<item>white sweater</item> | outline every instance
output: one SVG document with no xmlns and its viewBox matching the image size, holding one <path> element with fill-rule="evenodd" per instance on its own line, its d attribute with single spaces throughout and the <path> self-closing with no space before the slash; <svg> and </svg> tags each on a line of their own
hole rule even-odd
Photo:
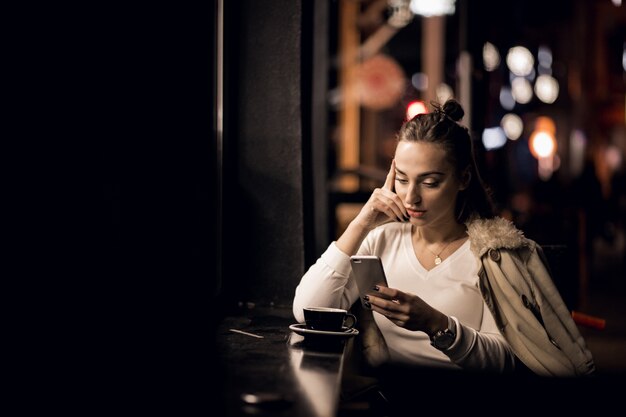
<svg viewBox="0 0 626 417">
<path fill-rule="evenodd" d="M 470 249 L 469 240 L 441 263 L 429 271 L 420 264 L 413 251 L 410 224 L 393 222 L 383 225 L 371 231 L 360 247 L 358 254 L 379 256 L 384 266 L 389 286 L 405 292 L 417 295 L 434 308 L 453 318 L 457 325 L 457 337 L 453 345 L 444 352 L 432 347 L 427 333 L 419 331 L 411 331 L 397 326 L 380 314 L 374 312 L 374 318 L 385 339 L 389 350 L 391 362 L 430 367 L 442 367 L 452 369 L 483 370 L 501 372 L 514 369 L 514 355 L 499 331 L 477 287 L 479 262 Z M 348 309 L 360 298 L 348 255 L 339 250 L 334 241 L 302 278 L 295 292 L 293 303 L 293 313 L 298 322 L 304 322 L 303 311 L 304 306 L 326 306 Z"/>
</svg>

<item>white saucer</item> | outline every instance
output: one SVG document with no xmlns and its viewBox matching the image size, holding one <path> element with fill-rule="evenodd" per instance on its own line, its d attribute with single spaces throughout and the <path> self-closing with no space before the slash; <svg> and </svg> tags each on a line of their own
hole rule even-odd
<svg viewBox="0 0 626 417">
<path fill-rule="evenodd" d="M 305 324 L 293 324 L 288 327 L 294 332 L 303 336 L 321 336 L 342 337 L 346 338 L 355 336 L 359 334 L 359 332 L 356 328 L 348 329 L 344 328 L 345 330 L 337 332 L 331 331 L 323 331 L 308 329 L 305 326 Z"/>
</svg>

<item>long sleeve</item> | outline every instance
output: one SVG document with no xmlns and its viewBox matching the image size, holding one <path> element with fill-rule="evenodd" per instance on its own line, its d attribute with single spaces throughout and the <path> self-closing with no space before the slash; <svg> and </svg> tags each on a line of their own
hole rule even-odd
<svg viewBox="0 0 626 417">
<path fill-rule="evenodd" d="M 452 361 L 461 367 L 466 370 L 475 370 L 501 372 L 509 372 L 514 370 L 515 364 L 515 356 L 509 345 L 498 330 L 495 322 L 487 306 L 484 304 L 483 313 L 483 317 L 480 332 L 468 326 L 461 324 L 457 318 L 453 317 L 457 326 L 457 338 L 451 347 L 444 352 Z"/>
<path fill-rule="evenodd" d="M 351 273 L 350 257 L 337 248 L 334 241 L 314 264 L 307 271 L 296 288 L 293 303 L 293 314 L 298 322 L 304 322 L 303 308 L 309 306 L 322 306 L 349 309 L 359 296 L 355 281 L 350 277 Z"/>
</svg>

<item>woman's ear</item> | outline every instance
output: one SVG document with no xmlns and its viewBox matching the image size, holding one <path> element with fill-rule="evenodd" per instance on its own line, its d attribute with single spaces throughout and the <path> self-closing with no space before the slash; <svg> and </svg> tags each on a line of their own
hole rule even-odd
<svg viewBox="0 0 626 417">
<path fill-rule="evenodd" d="M 461 177 L 461 184 L 459 190 L 461 191 L 465 190 L 469 186 L 472 176 L 470 169 L 470 167 L 467 167 L 463 172 L 462 176 Z"/>
</svg>

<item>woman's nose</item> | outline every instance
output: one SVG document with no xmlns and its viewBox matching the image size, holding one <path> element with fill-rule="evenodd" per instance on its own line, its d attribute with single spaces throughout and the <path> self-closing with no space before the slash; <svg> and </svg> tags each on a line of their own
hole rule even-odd
<svg viewBox="0 0 626 417">
<path fill-rule="evenodd" d="M 412 205 L 421 202 L 421 197 L 416 187 L 414 186 L 409 186 L 404 200 L 407 205 Z"/>
</svg>

